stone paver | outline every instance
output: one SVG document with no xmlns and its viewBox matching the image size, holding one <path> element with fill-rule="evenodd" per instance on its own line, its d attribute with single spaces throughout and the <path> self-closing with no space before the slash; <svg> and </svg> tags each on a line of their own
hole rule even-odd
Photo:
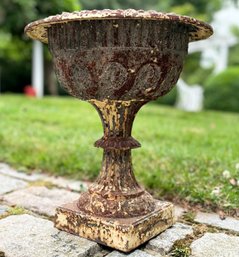
<svg viewBox="0 0 239 257">
<path fill-rule="evenodd" d="M 19 189 L 26 187 L 29 184 L 24 181 L 18 179 L 3 175 L 0 174 L 0 195 L 13 191 Z"/>
<path fill-rule="evenodd" d="M 140 250 L 136 250 L 128 254 L 116 251 L 114 251 L 107 255 L 106 257 L 126 257 L 124 256 L 133 257 L 154 257 L 154 256 L 150 254 Z"/>
<path fill-rule="evenodd" d="M 191 248 L 192 252 L 190 257 L 239 257 L 239 237 L 234 236 L 230 236 L 222 233 L 206 233 L 204 236 L 199 239 L 198 239 L 191 244 Z"/>
<path fill-rule="evenodd" d="M 7 213 L 7 212 L 9 208 L 8 206 L 4 205 L 0 205 L 0 215 L 8 214 Z"/>
<path fill-rule="evenodd" d="M 4 217 L 0 221 L 0 256 L 15 257 L 43 257 L 47 256 L 56 257 L 61 257 L 65 256 L 74 257 L 104 256 L 107 252 L 103 254 L 102 250 L 97 243 L 55 229 L 52 222 L 41 218 L 37 218 L 27 214 Z M 6 214 L 9 206 L 16 205 L 21 206 L 32 211 L 52 217 L 55 213 L 55 207 L 78 199 L 79 194 L 69 190 L 80 192 L 87 190 L 89 184 L 84 182 L 71 180 L 60 177 L 50 176 L 43 174 L 35 174 L 29 175 L 15 170 L 3 163 L 0 163 L 0 198 L 6 205 L 0 205 L 0 215 Z M 105 256 L 107 257 L 158 257 L 166 256 L 171 250 L 176 241 L 183 239 L 188 235 L 193 234 L 193 230 L 191 226 L 180 223 L 176 223 L 175 225 L 148 242 L 145 248 L 141 250 L 137 249 L 130 253 L 126 254 L 115 250 Z M 207 233 L 200 238 L 191 243 L 191 248 L 192 252 L 190 257 L 239 257 L 239 236 L 230 236 L 224 233 Z M 237 232 L 239 232 L 239 220 L 229 217 L 222 221 L 218 214 L 200 212 L 196 214 L 195 222 L 201 223 Z M 35 186 L 29 187 L 30 183 L 36 181 L 44 181 L 49 182 L 62 189 L 55 188 L 49 189 L 43 186 Z M 181 207 L 175 206 L 175 215 L 178 220 L 186 210 Z"/>
<path fill-rule="evenodd" d="M 43 177 L 43 181 L 46 181 L 51 183 L 57 186 L 58 187 L 60 187 L 68 189 L 75 191 L 80 192 L 86 191 L 88 188 L 88 183 L 87 183 L 80 181 L 69 180 L 61 177 L 55 177 L 51 176 L 47 177 L 47 175 L 44 179 Z"/>
<path fill-rule="evenodd" d="M 60 177 L 45 175 L 47 174 L 28 174 L 14 170 L 9 165 L 2 163 L 0 163 L 0 174 L 23 180 L 30 182 L 40 181 L 44 181 L 49 182 L 58 187 L 60 187 L 68 189 L 79 192 L 86 191 L 89 183 L 84 182 L 80 181 L 71 180 Z"/>
<path fill-rule="evenodd" d="M 172 247 L 176 241 L 183 239 L 188 235 L 192 234 L 193 232 L 193 230 L 191 226 L 180 223 L 176 223 L 174 226 L 168 229 L 155 238 L 149 241 L 149 242 L 146 247 L 148 248 L 156 251 L 163 255 L 167 254 L 172 248 Z"/>
<path fill-rule="evenodd" d="M 5 252 L 5 257 L 77 257 L 84 257 L 93 256 L 100 248 L 97 243 L 55 229 L 52 222 L 45 219 L 38 218 L 25 214 L 23 215 L 14 215 L 0 220 L 0 251 Z"/>
<path fill-rule="evenodd" d="M 181 207 L 177 205 L 175 205 L 175 214 L 177 221 L 180 217 L 181 219 L 181 217 L 185 212 L 186 210 Z"/>
<path fill-rule="evenodd" d="M 203 223 L 209 225 L 217 227 L 224 229 L 233 230 L 231 231 L 239 232 L 239 220 L 235 219 L 236 218 L 227 217 L 223 220 L 221 220 L 218 214 L 212 213 L 204 213 L 200 212 L 196 214 L 195 221 L 199 223 Z"/>
<path fill-rule="evenodd" d="M 40 180 L 45 176 L 41 174 L 29 174 L 31 175 L 21 172 L 17 171 L 13 169 L 8 165 L 3 163 L 0 163 L 0 174 L 9 176 L 15 178 L 31 182 L 35 181 Z"/>
<path fill-rule="evenodd" d="M 50 216 L 54 216 L 56 207 L 61 205 L 65 203 L 71 202 L 79 198 L 79 194 L 77 193 L 71 192 L 64 189 L 50 189 L 43 187 L 37 186 L 39 187 L 31 187 L 21 190 L 15 191 L 11 193 L 7 194 L 2 197 L 3 201 L 10 205 L 17 205 L 38 213 Z"/>
</svg>

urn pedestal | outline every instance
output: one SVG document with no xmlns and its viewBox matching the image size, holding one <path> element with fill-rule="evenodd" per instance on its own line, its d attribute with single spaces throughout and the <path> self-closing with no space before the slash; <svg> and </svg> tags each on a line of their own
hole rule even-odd
<svg viewBox="0 0 239 257">
<path fill-rule="evenodd" d="M 30 37 L 49 44 L 49 48 L 52 55 L 55 69 L 58 79 L 68 93 L 93 105 L 99 114 L 104 130 L 104 136 L 96 142 L 94 146 L 103 148 L 103 156 L 102 167 L 98 178 L 87 192 L 81 194 L 78 200 L 60 207 L 56 209 L 55 226 L 59 229 L 91 239 L 108 246 L 127 252 L 133 249 L 171 226 L 174 222 L 173 204 L 156 200 L 138 184 L 134 176 L 131 160 L 131 149 L 140 147 L 140 143 L 132 137 L 131 132 L 135 116 L 141 107 L 148 102 L 166 94 L 176 83 L 182 70 L 184 60 L 187 54 L 188 42 L 206 38 L 213 34 L 210 26 L 193 18 L 151 11 L 119 10 L 98 10 L 69 13 L 65 13 L 34 22 L 28 25 L 25 30 Z M 147 130 L 147 124 L 142 124 Z"/>
</svg>

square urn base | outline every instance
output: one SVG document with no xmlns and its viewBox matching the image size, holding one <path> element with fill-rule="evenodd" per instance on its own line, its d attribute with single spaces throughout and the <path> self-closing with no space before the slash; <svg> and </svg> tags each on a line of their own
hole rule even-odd
<svg viewBox="0 0 239 257">
<path fill-rule="evenodd" d="M 61 230 L 95 241 L 99 243 L 125 252 L 129 252 L 150 239 L 174 224 L 174 209 L 173 204 L 167 202 L 157 201 L 155 210 L 147 215 L 130 218 L 112 218 L 98 217 L 86 214 L 79 210 L 77 206 L 77 202 L 76 201 L 72 203 L 66 204 L 56 209 L 55 223 L 55 227 Z"/>
</svg>

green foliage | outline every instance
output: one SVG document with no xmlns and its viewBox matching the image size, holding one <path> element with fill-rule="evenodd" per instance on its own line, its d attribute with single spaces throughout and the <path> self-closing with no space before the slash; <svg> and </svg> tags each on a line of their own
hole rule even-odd
<svg viewBox="0 0 239 257">
<path fill-rule="evenodd" d="M 29 22 L 65 11 L 72 11 L 80 9 L 79 0 L 66 0 L 62 1 L 54 0 L 1 0 L 0 3 L 0 58 L 1 82 L 1 90 L 6 91 L 10 91 L 21 92 L 24 85 L 30 84 L 31 56 L 31 52 L 32 40 L 28 39 L 24 34 L 24 28 Z M 49 53 L 46 55 L 49 60 Z"/>
<path fill-rule="evenodd" d="M 236 67 L 229 67 L 228 69 L 221 73 L 215 76 L 211 76 L 206 82 L 205 93 L 205 106 L 206 108 L 211 109 L 227 111 L 239 112 L 239 68 L 238 66 Z"/>
<path fill-rule="evenodd" d="M 239 44 L 237 44 L 235 45 L 230 48 L 229 57 L 229 62 L 231 66 L 239 66 L 239 57 L 238 59 L 239 53 Z M 239 37 L 238 38 L 239 40 Z"/>
<path fill-rule="evenodd" d="M 0 5 L 0 11 L 1 15 L 0 24 L 4 24 L 4 30 L 10 32 L 15 35 L 19 35 L 23 34 L 23 29 L 26 24 L 36 19 L 42 18 L 51 15 L 64 11 L 72 11 L 80 9 L 79 0 L 66 0 L 62 1 L 54 0 L 49 1 L 47 0 L 1 0 Z"/>
<path fill-rule="evenodd" d="M 11 207 L 7 209 L 6 213 L 2 214 L 0 214 L 0 219 L 6 218 L 8 216 L 13 215 L 17 215 L 26 214 L 30 212 L 20 206 L 14 206 L 16 207 Z M 1 251 L 0 253 L 1 255 Z"/>
<path fill-rule="evenodd" d="M 8 215 L 19 215 L 28 213 L 28 211 L 22 207 L 20 206 L 14 206 L 16 207 L 11 207 L 8 211 Z"/>
<path fill-rule="evenodd" d="M 192 15 L 198 18 L 209 20 L 213 11 L 219 9 L 221 2 L 220 0 L 206 1 L 208 0 L 193 0 L 189 1 L 183 0 L 179 1 L 175 0 L 169 0 L 165 1 L 153 0 L 144 1 L 138 0 L 93 0 L 89 1 L 87 0 L 81 0 L 82 8 L 85 9 L 102 9 L 106 8 L 111 9 L 116 9 L 120 8 L 125 9 L 130 8 L 147 10 L 152 9 L 159 11 L 168 12 L 173 12 L 186 15 Z"/>
<path fill-rule="evenodd" d="M 173 106 L 176 102 L 177 94 L 177 90 L 175 86 L 170 92 L 162 97 L 159 97 L 156 102 L 160 104 L 166 105 L 170 105 Z"/>
<path fill-rule="evenodd" d="M 191 0 L 187 1 L 183 0 L 171 0 L 172 9 L 177 13 L 196 17 L 197 18 L 202 19 L 208 22 L 211 18 L 212 13 L 220 8 L 222 1 L 220 0 L 212 0 L 214 1 L 203 0 L 197 1 L 199 0 Z"/>
<path fill-rule="evenodd" d="M 187 212 L 183 214 L 183 218 L 185 221 L 192 222 L 194 221 L 196 214 L 195 212 L 191 211 L 187 211 Z"/>
<path fill-rule="evenodd" d="M 19 37 L 15 37 L 9 34 L 5 34 L 9 36 L 8 37 L 4 39 L 7 40 L 4 42 L 3 40 L 2 44 L 2 48 L 0 45 L 0 49 L 4 50 L 0 52 L 0 58 L 3 58 L 8 60 L 3 60 L 3 62 L 6 61 L 22 62 L 23 61 L 30 60 L 31 54 L 31 49 L 30 44 L 25 42 L 21 39 Z"/>
<path fill-rule="evenodd" d="M 125 9 L 129 8 L 140 9 L 146 9 L 144 10 L 153 9 L 157 9 L 157 8 L 159 1 L 157 0 L 149 0 L 147 1 L 135 0 L 90 0 L 92 1 L 85 0 L 81 0 L 82 8 L 85 9 L 121 9 L 119 8 Z"/>
<path fill-rule="evenodd" d="M 209 77 L 212 71 L 212 67 L 211 69 L 204 69 L 200 67 L 200 59 L 201 53 L 199 52 L 188 55 L 186 58 L 181 76 L 189 85 L 198 84 L 203 86 L 207 77 Z"/>
<path fill-rule="evenodd" d="M 179 246 L 181 247 L 176 247 L 172 252 L 170 255 L 172 257 L 189 257 L 191 252 L 189 247 L 187 246 Z"/>
<path fill-rule="evenodd" d="M 172 12 L 183 15 L 191 16 L 202 20 L 207 20 L 209 18 L 205 12 L 202 14 L 203 13 L 198 13 L 196 6 L 188 2 L 185 3 L 181 5 L 177 5 L 172 7 Z"/>
</svg>

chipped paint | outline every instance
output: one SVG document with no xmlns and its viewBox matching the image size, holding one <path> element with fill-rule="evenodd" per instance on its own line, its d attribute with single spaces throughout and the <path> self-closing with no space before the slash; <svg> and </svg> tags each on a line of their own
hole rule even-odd
<svg viewBox="0 0 239 257">
<path fill-rule="evenodd" d="M 102 101 L 93 99 L 89 101 L 97 110 L 101 118 L 104 130 L 104 135 L 100 140 L 96 141 L 95 146 L 103 148 L 104 150 L 102 166 L 99 176 L 95 183 L 90 187 L 88 191 L 82 194 L 78 203 L 78 208 L 85 213 L 103 217 L 126 218 L 134 217 L 147 214 L 153 211 L 155 207 L 155 201 L 150 194 L 145 191 L 136 181 L 133 172 L 131 157 L 131 149 L 141 146 L 131 135 L 132 126 L 136 114 L 140 108 L 146 102 L 137 100 L 125 101 L 106 100 Z"/>
<path fill-rule="evenodd" d="M 155 210 L 148 214 L 126 219 L 119 219 L 100 217 L 85 214 L 84 212 L 79 211 L 76 202 L 57 208 L 55 220 L 55 227 L 62 230 L 93 240 L 97 242 L 114 248 L 125 252 L 129 252 L 141 244 L 147 241 L 164 230 L 173 225 L 174 221 L 173 205 L 170 203 L 157 201 Z"/>
</svg>

